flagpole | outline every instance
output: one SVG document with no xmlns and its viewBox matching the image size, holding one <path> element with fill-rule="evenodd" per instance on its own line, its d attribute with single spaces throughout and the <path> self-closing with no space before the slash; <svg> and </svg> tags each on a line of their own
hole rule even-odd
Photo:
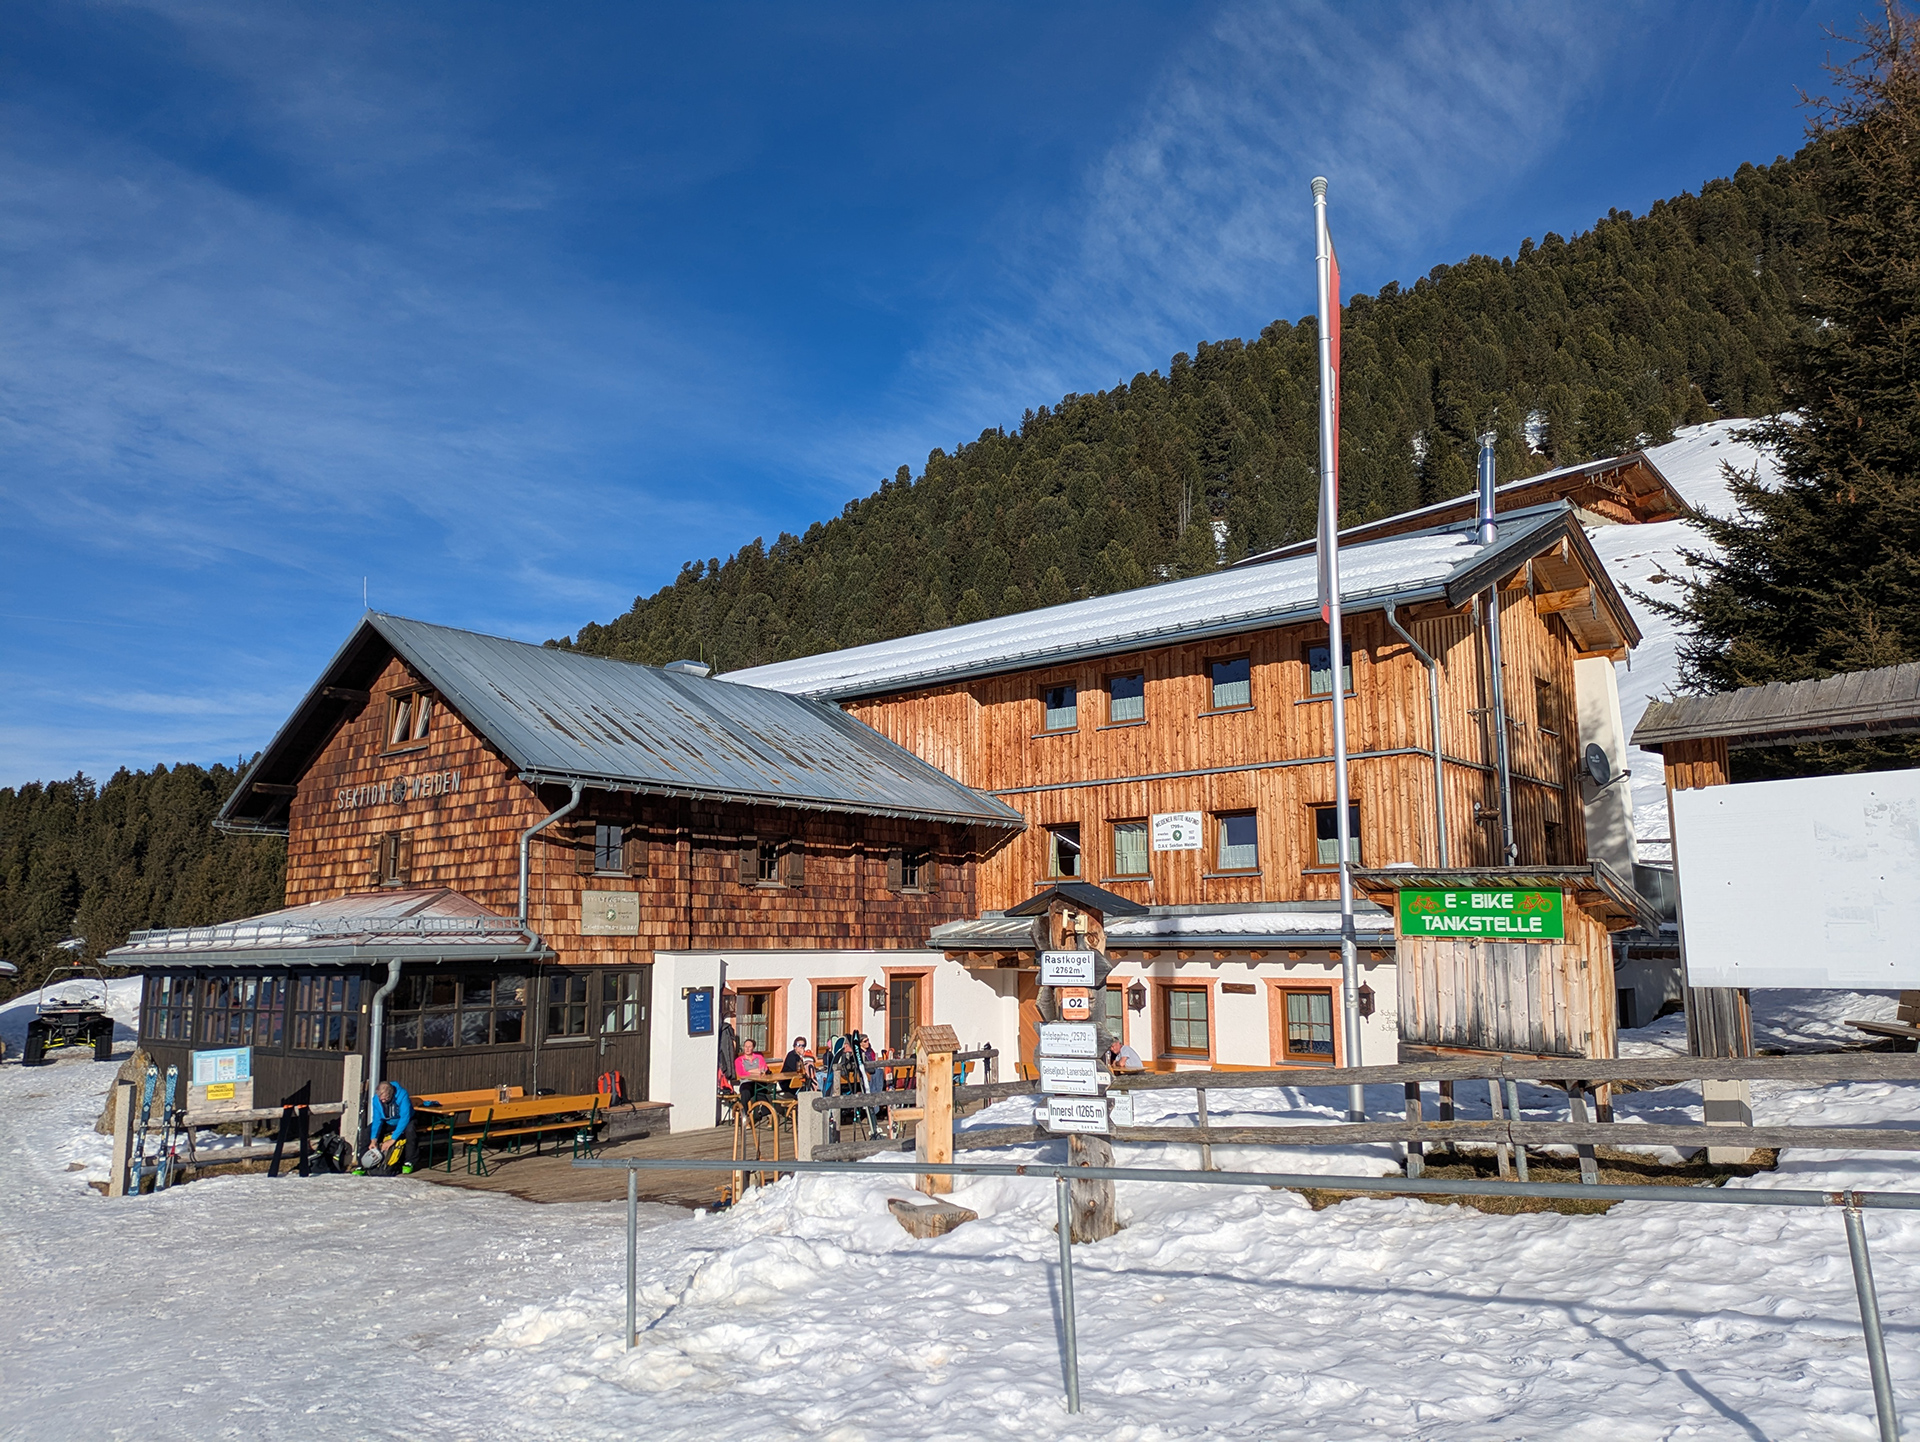
<svg viewBox="0 0 1920 1442">
<path fill-rule="evenodd" d="M 1325 580 L 1331 686 L 1342 971 L 1347 1066 L 1356 1067 L 1362 1063 L 1358 991 L 1359 987 L 1351 870 L 1350 801 L 1344 701 L 1346 668 L 1338 562 L 1337 411 L 1332 307 L 1339 304 L 1331 289 L 1332 248 L 1326 212 L 1327 179 L 1318 176 L 1311 181 L 1315 207 L 1318 303 L 1320 466 L 1321 566 Z M 1349 1120 L 1365 1120 L 1363 1088 L 1356 1084 L 1349 1087 Z"/>
</svg>

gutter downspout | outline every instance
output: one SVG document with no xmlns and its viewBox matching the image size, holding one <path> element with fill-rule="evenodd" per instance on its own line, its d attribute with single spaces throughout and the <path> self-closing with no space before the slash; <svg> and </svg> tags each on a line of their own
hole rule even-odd
<svg viewBox="0 0 1920 1442">
<path fill-rule="evenodd" d="M 572 812 L 580 805 L 585 783 L 578 781 L 570 783 L 571 794 L 568 802 L 522 833 L 519 844 L 518 899 L 517 921 L 523 930 L 528 930 L 530 845 L 535 835 Z"/>
<path fill-rule="evenodd" d="M 396 955 L 388 960 L 388 973 L 384 984 L 375 991 L 372 998 L 370 1024 L 371 1029 L 367 1087 L 369 1098 L 376 1092 L 382 1080 L 384 1025 L 387 1000 L 397 988 L 401 973 L 402 959 Z M 359 1138 L 351 1139 L 357 1157 L 359 1147 Z M 368 1114 L 369 1108 L 362 1112 L 363 1117 Z"/>
<path fill-rule="evenodd" d="M 1390 602 L 1385 607 L 1384 615 L 1390 626 L 1406 643 L 1426 669 L 1429 694 L 1436 812 L 1437 864 L 1443 870 L 1451 868 L 1446 816 L 1442 746 L 1441 716 L 1436 659 L 1424 650 L 1398 619 L 1394 603 Z"/>
<path fill-rule="evenodd" d="M 1501 864 L 1511 866 L 1517 859 L 1513 814 L 1510 744 L 1505 702 L 1498 583 L 1497 576 L 1486 593 L 1486 625 L 1496 751 L 1502 845 Z M 1479 472 L 1479 541 L 1489 547 L 1498 539 L 1495 521 L 1495 435 L 1490 432 L 1480 437 Z"/>
</svg>

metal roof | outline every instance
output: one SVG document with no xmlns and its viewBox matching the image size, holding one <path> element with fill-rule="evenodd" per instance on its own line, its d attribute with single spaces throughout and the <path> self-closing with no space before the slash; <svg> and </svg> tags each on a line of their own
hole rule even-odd
<svg viewBox="0 0 1920 1442">
<path fill-rule="evenodd" d="M 1004 915 L 1016 917 L 1040 916 L 1046 914 L 1053 900 L 1058 898 L 1082 909 L 1096 912 L 1105 917 L 1137 916 L 1146 914 L 1149 907 L 1088 882 L 1066 881 L 1052 884 L 1024 901 L 1007 909 Z"/>
<path fill-rule="evenodd" d="M 461 893 L 445 888 L 384 890 L 321 901 L 218 925 L 134 931 L 126 943 L 104 954 L 102 965 L 126 968 L 152 968 L 203 965 L 241 966 L 339 965 L 403 957 L 428 962 L 460 961 L 539 960 L 552 954 L 538 936 Z"/>
<path fill-rule="evenodd" d="M 1661 920 L 1654 902 L 1641 894 L 1605 862 L 1595 859 L 1578 866 L 1526 866 L 1442 869 L 1413 866 L 1398 866 L 1352 872 L 1355 888 L 1384 897 L 1408 889 L 1445 889 L 1562 890 L 1575 892 L 1585 905 L 1616 926 L 1637 925 L 1656 932 Z"/>
<path fill-rule="evenodd" d="M 1776 683 L 1705 696 L 1651 702 L 1634 730 L 1632 744 L 1657 753 L 1668 743 L 1724 738 L 1732 749 L 1795 744 L 1815 738 L 1920 732 L 1920 661 L 1792 683 Z"/>
<path fill-rule="evenodd" d="M 1309 555 L 1192 578 L 730 673 L 726 679 L 833 701 L 884 694 L 942 683 L 1318 619 L 1315 560 Z M 1564 540 L 1580 558 L 1614 630 L 1631 646 L 1641 637 L 1629 611 L 1605 574 L 1567 502 L 1502 514 L 1495 545 L 1482 547 L 1472 526 L 1430 530 L 1341 549 L 1342 602 L 1349 612 L 1437 598 L 1455 606 Z"/>
<path fill-rule="evenodd" d="M 285 797 L 255 790 L 255 783 L 283 786 L 296 780 L 346 717 L 354 712 L 391 651 L 399 656 L 529 781 L 583 782 L 590 787 L 1014 828 L 1026 824 L 1019 811 L 963 785 L 834 706 L 792 695 L 682 671 L 670 671 L 370 612 L 223 808 L 220 820 L 234 826 L 265 822 Z"/>
</svg>

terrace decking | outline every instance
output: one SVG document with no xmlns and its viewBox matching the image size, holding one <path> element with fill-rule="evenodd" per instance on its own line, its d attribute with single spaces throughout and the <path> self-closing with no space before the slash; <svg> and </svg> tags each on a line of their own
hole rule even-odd
<svg viewBox="0 0 1920 1442">
<path fill-rule="evenodd" d="M 565 1147 L 535 1156 L 530 1150 L 516 1154 L 497 1150 L 489 1156 L 491 1175 L 474 1177 L 458 1167 L 452 1172 L 430 1167 L 415 1172 L 414 1177 L 442 1184 L 506 1193 L 538 1203 L 597 1202 L 625 1200 L 627 1175 L 621 1170 L 575 1168 Z M 611 1158 L 641 1157 L 730 1158 L 733 1154 L 733 1128 L 726 1126 L 672 1134 L 661 1134 L 605 1146 L 599 1154 Z M 729 1173 L 663 1170 L 640 1172 L 639 1195 L 642 1201 L 693 1208 L 713 1206 Z"/>
</svg>

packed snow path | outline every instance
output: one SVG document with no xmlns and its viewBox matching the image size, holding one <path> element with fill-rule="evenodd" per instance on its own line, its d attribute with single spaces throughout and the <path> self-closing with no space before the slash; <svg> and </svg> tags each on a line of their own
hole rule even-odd
<svg viewBox="0 0 1920 1442">
<path fill-rule="evenodd" d="M 225 1178 L 111 1203 L 85 1185 L 104 1174 L 109 1142 L 90 1128 L 113 1069 L 77 1058 L 36 1070 L 0 1066 L 0 1361 L 7 1398 L 0 1435 L 25 1438 L 827 1438 L 838 1439 L 1267 1437 L 1461 1439 L 1870 1438 L 1872 1400 L 1839 1215 L 1627 1204 L 1602 1217 L 1497 1216 L 1403 1200 L 1354 1201 L 1315 1214 L 1295 1194 L 1122 1184 L 1123 1233 L 1075 1252 L 1084 1414 L 1063 1412 L 1051 1184 L 992 1180 L 956 1193 L 982 1219 L 932 1243 L 910 1240 L 884 1208 L 899 1185 L 834 1178 L 781 1183 L 721 1217 L 649 1209 L 641 1239 L 641 1338 L 622 1352 L 623 1206 L 539 1206 L 414 1180 Z M 1902 1412 L 1920 1417 L 1920 1216 L 1880 1213 L 1867 1219 Z M 1762 1119 L 1853 1122 L 1920 1115 L 1914 1088 L 1854 1086 L 1756 1099 Z M 1920 1164 L 1887 1157 L 1848 1165 L 1808 1152 L 1752 1185 L 1920 1187 Z M 1890 997 L 1793 995 L 1797 1023 L 1891 1008 Z M 1649 1112 L 1686 1109 L 1685 1092 L 1633 1093 Z M 1673 1018 L 1637 1036 L 1636 1050 L 1671 1046 Z M 1222 1164 L 1278 1164 L 1236 1152 Z"/>
</svg>

